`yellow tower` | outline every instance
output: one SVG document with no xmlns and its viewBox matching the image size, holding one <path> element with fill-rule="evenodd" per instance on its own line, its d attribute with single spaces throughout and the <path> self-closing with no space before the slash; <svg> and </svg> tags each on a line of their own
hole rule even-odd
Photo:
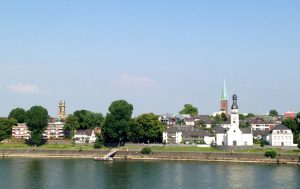
<svg viewBox="0 0 300 189">
<path fill-rule="evenodd" d="M 66 102 L 64 101 L 60 101 L 59 104 L 59 106 L 58 119 L 63 120 L 65 120 L 67 116 L 66 111 Z"/>
</svg>

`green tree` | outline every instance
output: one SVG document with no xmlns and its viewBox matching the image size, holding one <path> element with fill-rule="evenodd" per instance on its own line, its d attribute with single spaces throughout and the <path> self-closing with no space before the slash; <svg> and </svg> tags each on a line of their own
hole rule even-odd
<svg viewBox="0 0 300 189">
<path fill-rule="evenodd" d="M 98 127 L 100 127 L 104 119 L 103 115 L 100 113 L 96 113 L 86 110 L 77 110 L 79 111 L 75 111 L 73 114 L 74 117 L 71 117 L 73 124 L 69 126 L 74 126 L 73 129 L 81 129 L 83 130 Z M 79 127 L 78 128 L 76 124 L 75 117 L 78 123 L 79 123 Z"/>
<path fill-rule="evenodd" d="M 247 128 L 251 127 L 251 124 L 247 121 L 245 122 L 240 122 L 240 128 Z"/>
<path fill-rule="evenodd" d="M 228 121 L 229 120 L 227 115 L 225 113 L 221 113 L 221 120 L 224 121 Z"/>
<path fill-rule="evenodd" d="M 13 119 L 17 120 L 18 123 L 24 123 L 26 118 L 26 111 L 24 109 L 20 108 L 16 108 L 12 110 L 9 114 L 8 118 L 15 118 Z"/>
<path fill-rule="evenodd" d="M 133 106 L 124 100 L 119 100 L 112 102 L 112 103 L 109 108 L 109 114 L 108 112 L 104 121 L 103 127 L 102 129 L 104 137 L 106 143 L 113 143 L 126 142 L 129 131 L 129 129 L 131 122 L 131 118 L 133 110 Z"/>
<path fill-rule="evenodd" d="M 300 119 L 300 113 L 299 111 L 296 115 L 296 117 L 299 121 Z"/>
<path fill-rule="evenodd" d="M 103 147 L 104 145 L 104 139 L 102 135 L 98 135 L 96 140 L 94 146 L 95 149 L 99 149 Z"/>
<path fill-rule="evenodd" d="M 245 120 L 246 118 L 246 116 L 242 114 L 239 114 L 240 121 L 241 120 Z"/>
<path fill-rule="evenodd" d="M 255 114 L 251 113 L 248 113 L 246 117 L 247 118 L 255 118 Z"/>
<path fill-rule="evenodd" d="M 145 143 L 152 142 L 150 143 L 158 142 L 162 142 L 162 134 L 165 128 L 163 124 L 159 121 L 158 116 L 153 114 L 154 113 L 150 113 L 146 114 L 143 114 L 136 118 L 136 125 L 134 125 L 129 129 L 131 130 L 133 129 L 134 131 L 138 130 L 138 132 L 134 134 L 136 135 L 135 138 L 139 138 L 140 139 L 139 142 L 143 142 Z"/>
<path fill-rule="evenodd" d="M 17 125 L 17 121 L 15 119 L 11 118 L 0 118 L 0 141 L 4 140 L 5 139 L 10 138 L 12 133 L 12 127 L 15 125 Z"/>
<path fill-rule="evenodd" d="M 79 122 L 77 117 L 73 115 L 69 115 L 66 120 L 65 126 L 64 127 L 65 132 L 66 130 L 67 136 L 65 137 L 70 138 L 73 136 L 75 130 L 79 128 L 80 126 Z"/>
<path fill-rule="evenodd" d="M 294 137 L 294 143 L 297 143 L 299 137 L 299 133 L 298 124 L 296 119 L 288 118 L 289 119 L 284 119 L 282 122 L 282 124 L 286 126 L 287 127 L 292 130 Z"/>
<path fill-rule="evenodd" d="M 183 110 L 182 110 L 178 113 L 183 114 L 188 114 L 192 116 L 194 116 L 198 114 L 198 109 L 192 105 L 190 104 L 185 104 Z"/>
<path fill-rule="evenodd" d="M 31 108 L 26 113 L 26 120 L 25 120 L 29 130 L 31 131 L 31 136 L 29 140 L 27 142 L 28 144 L 33 145 L 39 146 L 43 144 L 44 144 L 43 136 L 42 135 L 44 131 L 48 124 L 49 115 L 47 110 L 41 106 L 34 106 Z"/>
<path fill-rule="evenodd" d="M 273 159 L 276 158 L 277 154 L 278 153 L 274 150 L 268 150 L 265 152 L 265 156 Z"/>
<path fill-rule="evenodd" d="M 279 117 L 277 116 L 279 115 L 277 110 L 273 109 L 269 111 L 269 116 L 275 117 Z"/>
<path fill-rule="evenodd" d="M 141 154 L 146 155 L 147 155 L 151 154 L 152 150 L 150 147 L 146 147 L 141 150 Z"/>
<path fill-rule="evenodd" d="M 265 144 L 265 141 L 261 140 L 260 143 L 260 147 L 263 148 L 264 148 Z"/>
</svg>

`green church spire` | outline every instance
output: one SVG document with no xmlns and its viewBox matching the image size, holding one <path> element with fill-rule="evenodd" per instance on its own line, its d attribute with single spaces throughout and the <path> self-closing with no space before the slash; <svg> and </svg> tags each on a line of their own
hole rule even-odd
<svg viewBox="0 0 300 189">
<path fill-rule="evenodd" d="M 221 100 L 228 100 L 227 92 L 226 87 L 226 82 L 224 78 L 223 83 L 222 91 Z"/>
</svg>

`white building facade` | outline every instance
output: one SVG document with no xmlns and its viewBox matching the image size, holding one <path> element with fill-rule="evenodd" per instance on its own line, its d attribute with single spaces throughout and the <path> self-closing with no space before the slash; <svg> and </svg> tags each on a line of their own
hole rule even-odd
<svg viewBox="0 0 300 189">
<path fill-rule="evenodd" d="M 296 146 L 293 142 L 293 134 L 291 130 L 285 126 L 281 124 L 279 124 L 273 129 L 270 135 L 270 145 L 279 147 L 278 146 L 282 147 L 287 146 Z"/>
<path fill-rule="evenodd" d="M 239 113 L 237 101 L 237 95 L 233 95 L 233 104 L 231 108 L 231 124 L 229 125 L 225 124 L 220 126 L 216 129 L 216 145 L 219 146 L 253 146 L 253 138 L 252 129 L 250 128 L 242 129 L 242 131 L 239 127 Z"/>
</svg>

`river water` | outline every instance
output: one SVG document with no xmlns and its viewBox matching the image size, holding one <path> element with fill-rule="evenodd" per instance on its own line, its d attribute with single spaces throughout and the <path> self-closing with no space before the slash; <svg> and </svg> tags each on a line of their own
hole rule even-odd
<svg viewBox="0 0 300 189">
<path fill-rule="evenodd" d="M 235 188 L 250 189 L 255 188 L 262 189 L 266 188 L 279 189 L 300 189 L 300 167 L 293 165 L 275 165 L 263 164 L 198 162 L 176 161 L 125 161 L 103 162 L 96 162 L 92 160 L 80 159 L 12 159 L 0 159 L 0 188 L 3 189 L 100 189 L 175 189 L 179 188 L 190 189 L 198 188 L 209 189 L 228 189 Z"/>
</svg>

